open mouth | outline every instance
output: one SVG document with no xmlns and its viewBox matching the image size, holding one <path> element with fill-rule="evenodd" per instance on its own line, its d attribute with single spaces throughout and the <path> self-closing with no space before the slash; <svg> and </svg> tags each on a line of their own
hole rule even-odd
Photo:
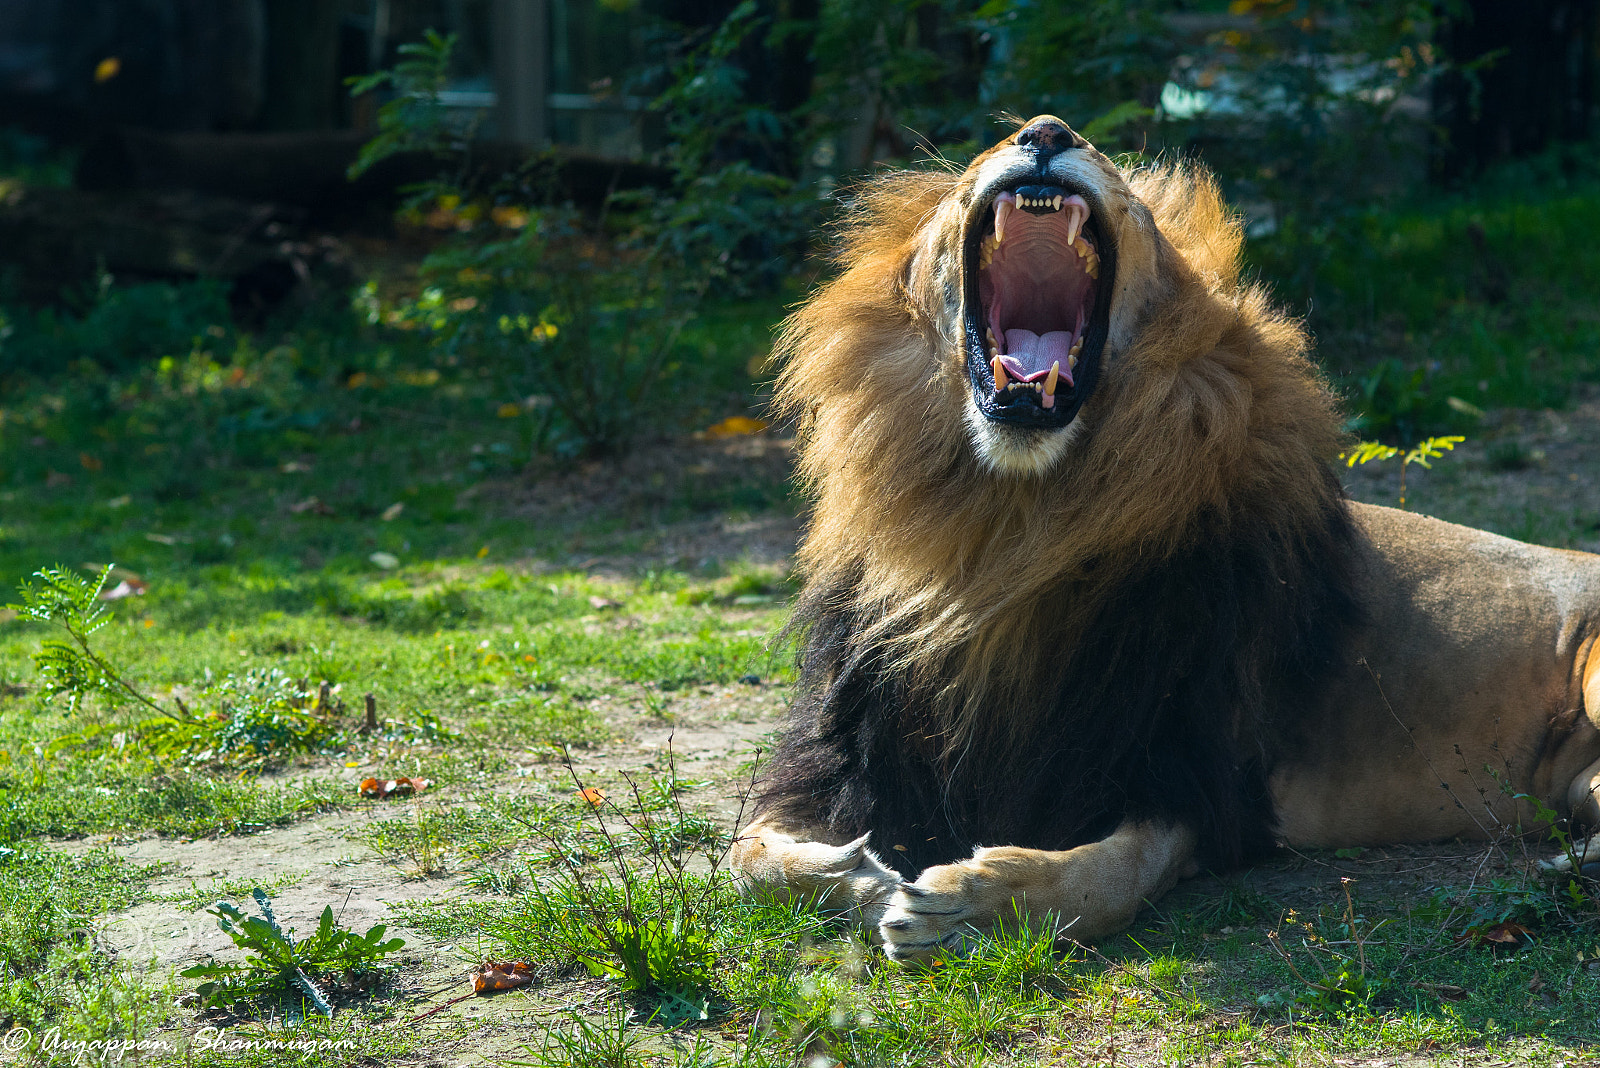
<svg viewBox="0 0 1600 1068">
<path fill-rule="evenodd" d="M 1114 273 L 1114 253 L 1097 223 L 1094 195 L 1051 184 L 1023 184 L 1000 192 L 978 212 L 967 242 L 966 324 L 969 376 L 979 410 L 992 421 L 1046 429 L 1061 428 L 1072 421 L 1094 383 L 1107 330 L 1109 295 Z"/>
</svg>

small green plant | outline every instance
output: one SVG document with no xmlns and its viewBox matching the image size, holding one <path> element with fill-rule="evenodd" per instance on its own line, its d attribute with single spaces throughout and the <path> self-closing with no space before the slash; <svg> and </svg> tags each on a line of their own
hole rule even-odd
<svg viewBox="0 0 1600 1068">
<path fill-rule="evenodd" d="M 716 961 L 708 915 L 727 878 L 723 866 L 730 842 L 705 820 L 684 810 L 680 794 L 683 787 L 669 748 L 667 781 L 644 789 L 624 774 L 632 804 L 618 805 L 597 789 L 586 788 L 573 772 L 580 803 L 592 806 L 602 850 L 600 866 L 583 867 L 580 856 L 543 826 L 537 830 L 550 841 L 550 854 L 565 870 L 548 885 L 535 884 L 530 892 L 546 916 L 560 917 L 555 939 L 567 954 L 594 975 L 615 979 L 624 991 L 654 998 L 658 1022 L 677 1024 L 709 1017 L 710 988 Z M 690 861 L 697 855 L 711 868 L 707 875 L 690 873 Z M 627 854 L 630 842 L 642 846 L 643 864 Z"/>
<path fill-rule="evenodd" d="M 1406 506 L 1406 471 L 1413 462 L 1424 468 L 1431 468 L 1431 460 L 1443 458 L 1445 452 L 1453 450 L 1456 445 L 1466 440 L 1462 435 L 1424 438 L 1407 451 L 1375 441 L 1362 441 L 1354 448 L 1339 455 L 1351 467 L 1373 461 L 1385 461 L 1400 455 L 1401 461 L 1399 496 L 1399 505 L 1403 510 Z"/>
<path fill-rule="evenodd" d="M 1301 943 L 1307 958 L 1317 971 L 1318 979 L 1307 978 L 1300 970 L 1280 931 L 1268 931 L 1269 943 L 1293 976 L 1304 988 L 1298 999 L 1301 1004 L 1325 1013 L 1333 1014 L 1366 1004 L 1389 985 L 1390 979 L 1374 974 L 1364 949 L 1375 933 L 1387 924 L 1387 919 L 1367 927 L 1365 917 L 1357 912 L 1351 888 L 1353 879 L 1341 877 L 1345 906 L 1342 916 L 1331 924 L 1303 921 L 1293 909 L 1286 915 L 1287 925 L 1301 935 Z"/>
<path fill-rule="evenodd" d="M 90 643 L 91 636 L 110 622 L 112 617 L 101 597 L 114 565 L 107 565 L 93 582 L 65 567 L 42 568 L 33 575 L 37 582 L 24 581 L 19 585 L 20 603 L 6 606 L 20 615 L 58 628 L 67 635 L 66 640 L 47 638 L 33 658 L 46 700 L 65 696 L 69 713 L 79 712 L 86 698 L 97 694 L 112 708 L 134 702 L 182 723 L 193 719 L 179 698 L 174 697 L 175 712 L 157 703 L 126 681 Z"/>
<path fill-rule="evenodd" d="M 204 963 L 181 971 L 182 977 L 206 979 L 196 991 L 207 1004 L 232 1005 L 265 995 L 299 992 L 324 1016 L 332 1016 L 333 1009 L 323 985 L 332 975 L 373 973 L 377 960 L 404 947 L 403 939 L 383 940 L 387 926 L 379 924 L 362 936 L 337 925 L 330 905 L 324 909 L 317 929 L 310 937 L 297 941 L 277 923 L 267 893 L 258 887 L 251 892 L 262 916 L 249 916 L 229 902 L 220 902 L 207 912 L 217 917 L 220 928 L 247 954 L 245 963 Z"/>
<path fill-rule="evenodd" d="M 241 676 L 229 674 L 200 695 L 211 709 L 185 722 L 147 721 L 138 725 L 138 742 L 158 760 L 202 766 L 262 769 L 280 763 L 290 753 L 314 751 L 335 739 L 336 731 L 329 717 L 336 710 L 325 690 L 313 692 L 280 670 L 252 669 Z"/>
</svg>

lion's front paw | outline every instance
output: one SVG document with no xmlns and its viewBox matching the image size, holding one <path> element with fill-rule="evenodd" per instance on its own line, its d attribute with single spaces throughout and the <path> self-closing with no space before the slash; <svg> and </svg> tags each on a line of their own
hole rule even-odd
<svg viewBox="0 0 1600 1068">
<path fill-rule="evenodd" d="M 1573 870 L 1573 860 L 1576 859 L 1579 872 L 1583 875 L 1591 878 L 1600 877 L 1600 834 L 1574 843 L 1571 853 L 1539 861 L 1540 870 L 1552 872 L 1569 872 Z"/>
<path fill-rule="evenodd" d="M 914 883 L 903 884 L 895 894 L 878 927 L 887 955 L 892 959 L 900 961 L 927 959 L 942 950 L 961 950 L 970 938 L 978 934 L 979 926 L 993 919 L 979 903 L 986 876 L 971 861 L 928 868 Z"/>
</svg>

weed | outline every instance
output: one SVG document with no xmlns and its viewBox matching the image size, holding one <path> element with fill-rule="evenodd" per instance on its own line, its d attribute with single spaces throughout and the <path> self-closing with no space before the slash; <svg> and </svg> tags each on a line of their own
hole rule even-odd
<svg viewBox="0 0 1600 1068">
<path fill-rule="evenodd" d="M 591 799 L 606 866 L 585 870 L 552 838 L 564 875 L 548 888 L 536 886 L 532 892 L 551 913 L 560 912 L 555 902 L 565 900 L 576 906 L 558 932 L 565 951 L 593 974 L 613 977 L 625 991 L 656 996 L 661 1011 L 684 1019 L 705 1017 L 715 958 L 707 919 L 709 907 L 726 878 L 720 867 L 726 858 L 726 841 L 714 832 L 708 839 L 683 807 L 677 783 L 675 760 L 668 746 L 668 785 L 642 791 L 633 779 L 624 775 L 633 803 L 626 808 L 585 787 L 565 761 L 582 798 Z M 644 870 L 637 869 L 624 853 L 623 839 L 607 821 L 608 812 L 618 820 L 632 838 L 646 843 Z M 702 846 L 711 873 L 700 878 L 690 875 L 685 846 Z M 667 811 L 666 824 L 651 812 Z"/>
<path fill-rule="evenodd" d="M 404 947 L 403 939 L 382 940 L 387 928 L 380 923 L 361 936 L 336 925 L 331 905 L 325 907 L 315 933 L 296 942 L 291 931 L 284 931 L 274 917 L 267 893 L 258 887 L 251 892 L 262 916 L 248 916 L 230 902 L 219 902 L 209 913 L 217 917 L 219 926 L 247 956 L 243 964 L 208 962 L 181 971 L 182 977 L 206 979 L 196 991 L 208 1004 L 233 1005 L 265 995 L 299 992 L 324 1016 L 332 1016 L 333 1008 L 322 985 L 330 974 L 360 974 L 373 972 L 377 960 Z"/>
<path fill-rule="evenodd" d="M 527 1051 L 536 1058 L 531 1061 L 505 1061 L 512 1065 L 530 1065 L 539 1068 L 633 1068 L 637 1063 L 635 1052 L 643 1037 L 637 1028 L 630 1026 L 629 1014 L 625 1006 L 617 1006 L 596 1023 L 576 1013 L 568 1015 L 563 1024 L 545 1030 L 543 1045 L 537 1050 L 529 1046 Z"/>
<path fill-rule="evenodd" d="M 166 709 L 124 680 L 108 661 L 92 648 L 88 639 L 112 620 L 100 596 L 114 565 L 107 565 L 93 584 L 67 568 L 44 568 L 36 572 L 37 585 L 24 580 L 19 587 L 20 603 L 7 606 L 22 616 L 58 627 L 68 635 L 68 641 L 46 639 L 33 658 L 46 700 L 65 694 L 69 713 L 78 711 L 86 697 L 96 693 L 114 707 L 133 701 L 180 722 L 191 719 L 180 699 L 174 698 L 177 712 Z"/>
<path fill-rule="evenodd" d="M 1459 435 L 1424 439 L 1406 451 L 1377 442 L 1367 441 L 1360 443 L 1353 449 L 1339 455 L 1341 459 L 1345 459 L 1349 467 L 1374 461 L 1384 461 L 1397 456 L 1401 457 L 1399 492 L 1399 505 L 1403 510 L 1406 506 L 1406 471 L 1413 462 L 1424 468 L 1431 468 L 1431 460 L 1442 458 L 1445 452 L 1451 450 L 1466 439 Z"/>
<path fill-rule="evenodd" d="M 1304 1006 L 1328 1013 L 1336 1013 L 1367 1004 L 1388 985 L 1390 979 L 1370 972 L 1365 945 L 1387 920 L 1368 926 L 1366 918 L 1357 913 L 1351 888 L 1353 879 L 1341 878 L 1345 906 L 1342 916 L 1325 931 L 1316 923 L 1301 920 L 1292 909 L 1286 918 L 1288 926 L 1299 934 L 1307 959 L 1315 967 L 1320 980 L 1306 978 L 1295 964 L 1295 957 L 1284 945 L 1280 929 L 1268 933 L 1269 942 L 1294 977 L 1304 988 L 1298 999 Z"/>
</svg>

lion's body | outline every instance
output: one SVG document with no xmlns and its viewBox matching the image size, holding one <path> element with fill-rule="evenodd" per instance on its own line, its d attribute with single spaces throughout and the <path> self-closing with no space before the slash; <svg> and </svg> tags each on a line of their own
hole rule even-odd
<svg viewBox="0 0 1600 1068">
<path fill-rule="evenodd" d="M 876 925 L 896 956 L 918 955 L 1004 913 L 1014 899 L 1073 918 L 1083 938 L 1114 929 L 1198 861 L 1225 867 L 1287 841 L 1336 846 L 1492 833 L 1513 818 L 1517 790 L 1592 819 L 1589 783 L 1600 760 L 1600 693 L 1588 660 L 1600 619 L 1600 558 L 1536 548 L 1398 512 L 1350 505 L 1329 466 L 1340 442 L 1335 406 L 1306 357 L 1304 332 L 1238 276 L 1239 231 L 1206 177 L 1179 169 L 1124 176 L 1085 144 L 1037 157 L 1037 172 L 1089 197 L 1108 296 L 1094 301 L 1064 414 L 994 407 L 1004 376 L 965 356 L 975 240 L 994 189 L 1032 168 L 1021 134 L 981 156 L 965 174 L 906 174 L 880 181 L 842 238 L 843 271 L 786 325 L 780 403 L 804 420 L 800 467 L 817 501 L 799 563 L 807 584 L 792 626 L 802 637 L 802 678 L 789 725 L 763 780 L 758 816 L 734 857 L 748 886 L 827 896 Z"/>
<path fill-rule="evenodd" d="M 1279 761 L 1271 788 L 1281 837 L 1295 845 L 1342 846 L 1425 841 L 1460 836 L 1491 839 L 1518 825 L 1534 827 L 1528 807 L 1517 813 L 1513 793 L 1529 793 L 1563 814 L 1581 807 L 1600 755 L 1600 663 L 1595 643 L 1600 630 L 1600 556 L 1534 546 L 1393 509 L 1351 505 L 1361 531 L 1353 588 L 1368 617 L 1308 712 L 1304 750 Z M 1582 795 L 1568 798 L 1569 785 L 1582 779 Z"/>
</svg>

